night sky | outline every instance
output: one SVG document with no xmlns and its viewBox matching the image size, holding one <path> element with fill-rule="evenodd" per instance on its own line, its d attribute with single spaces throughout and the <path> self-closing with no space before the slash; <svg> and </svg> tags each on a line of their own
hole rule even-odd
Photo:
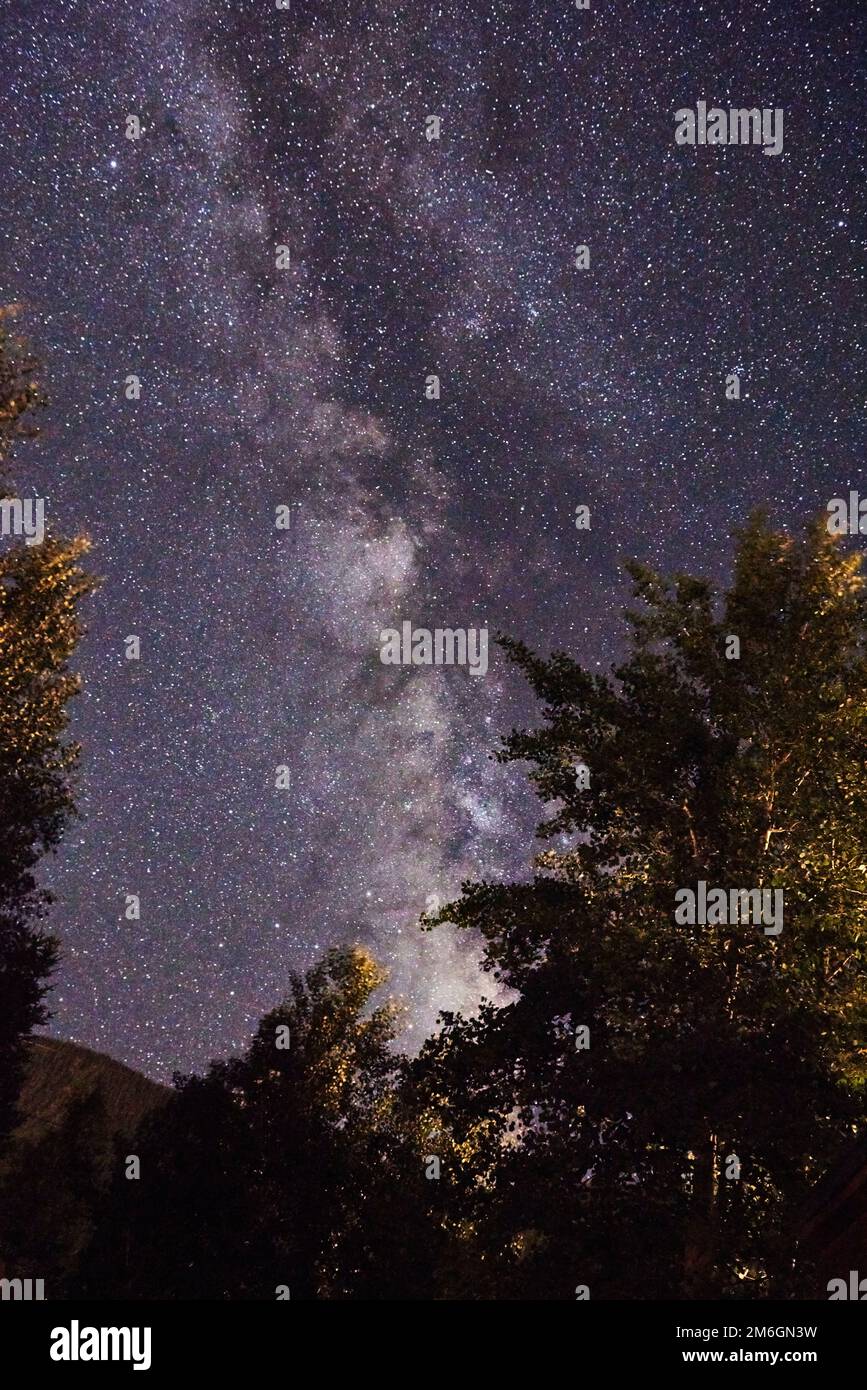
<svg viewBox="0 0 867 1390">
<path fill-rule="evenodd" d="M 863 481 L 863 453 L 864 7 L 852 0 L 725 4 L 678 0 L 446 4 L 248 0 L 5 0 L 0 13 L 0 300 L 21 302 L 51 400 L 40 441 L 20 451 L 14 473 L 23 491 L 44 493 L 49 525 L 90 534 L 103 587 L 87 605 L 73 733 L 82 742 L 81 810 L 48 873 L 63 950 L 51 1028 L 164 1078 L 241 1047 L 261 1014 L 284 995 L 288 970 L 311 964 L 329 945 L 360 940 L 372 948 L 410 1008 L 412 1048 L 443 1007 L 470 1007 L 493 983 L 479 976 L 473 941 L 417 928 L 429 894 L 452 895 L 463 877 L 527 874 L 539 806 L 521 771 L 490 760 L 499 735 L 532 715 L 521 681 L 497 652 L 488 672 L 382 666 L 378 633 L 391 625 L 490 627 L 605 668 L 622 648 L 625 556 L 726 578 L 732 530 L 757 503 L 790 526 Z M 674 111 L 697 103 L 784 108 L 784 149 L 675 146 Z M 125 920 L 125 894 L 141 894 L 141 921 Z M 725 375 L 741 374 L 742 399 L 726 400 Z M 279 504 L 293 504 L 293 529 L 275 529 Z M 141 636 L 142 660 L 125 660 L 127 635 Z M 425 399 L 427 374 L 441 376 L 441 400 Z M 577 505 L 591 506 L 591 530 L 575 530 Z M 141 376 L 141 400 L 125 399 L 127 375 Z M 141 118 L 141 140 L 124 137 L 129 113 Z M 430 114 L 441 117 L 440 141 L 424 138 Z M 590 269 L 575 269 L 577 245 L 590 246 Z M 273 786 L 281 764 L 292 769 L 288 791 Z M 276 268 L 277 246 L 290 247 L 289 268 Z"/>
</svg>

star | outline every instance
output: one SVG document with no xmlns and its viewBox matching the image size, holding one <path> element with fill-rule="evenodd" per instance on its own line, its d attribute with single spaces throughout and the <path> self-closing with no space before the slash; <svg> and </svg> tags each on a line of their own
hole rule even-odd
<svg viewBox="0 0 867 1390">
<path fill-rule="evenodd" d="M 833 6 L 820 25 L 800 7 L 740 5 L 687 22 L 683 4 L 493 6 L 445 0 L 433 10 L 361 4 L 274 7 L 157 3 L 147 12 L 102 0 L 44 8 L 14 0 L 4 17 L 4 297 L 21 302 L 51 400 L 41 440 L 20 449 L 20 469 L 45 498 L 51 526 L 90 533 L 103 588 L 87 607 L 71 733 L 81 744 L 80 821 L 44 870 L 64 955 L 51 999 L 53 1032 L 94 1044 L 161 1080 L 232 1050 L 327 947 L 364 939 L 409 1007 L 412 1038 L 421 1043 L 443 1008 L 472 1011 L 486 991 L 472 935 L 416 928 L 427 901 L 448 902 L 464 879 L 527 876 L 541 807 L 531 786 L 492 757 L 503 734 L 539 721 L 524 685 L 492 642 L 497 630 L 606 671 L 624 647 L 622 557 L 725 579 L 731 530 L 759 503 L 792 527 L 857 482 L 864 359 L 855 237 L 837 238 L 866 179 L 858 64 L 865 22 L 856 5 Z M 677 147 L 673 112 L 706 98 L 785 109 L 785 153 L 770 160 L 758 148 Z M 490 627 L 490 669 L 478 680 L 455 668 L 386 668 L 377 659 L 379 633 L 406 620 L 425 627 Z M 125 923 L 117 903 L 140 893 L 141 921 Z M 750 380 L 738 402 L 724 396 L 729 370 Z M 141 660 L 124 658 L 126 634 L 140 635 Z M 575 529 L 577 507 L 589 507 L 590 529 Z M 424 135 L 429 115 L 440 116 L 439 139 Z M 440 377 L 439 399 L 425 396 L 428 375 Z"/>
</svg>

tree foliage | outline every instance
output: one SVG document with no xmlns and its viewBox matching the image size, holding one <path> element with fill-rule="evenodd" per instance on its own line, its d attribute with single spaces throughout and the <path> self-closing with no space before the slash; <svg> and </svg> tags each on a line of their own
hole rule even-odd
<svg viewBox="0 0 867 1390">
<path fill-rule="evenodd" d="M 531 883 L 474 883 L 436 918 L 481 934 L 486 968 L 518 997 L 472 1023 L 456 1018 L 428 1045 L 429 1066 L 443 1074 L 459 1125 L 500 1124 L 479 1164 L 494 1171 L 486 1218 L 496 1232 L 491 1253 L 515 1289 L 561 1298 L 582 1282 L 603 1297 L 758 1295 L 789 1286 L 797 1206 L 864 1113 L 867 884 L 865 722 L 867 715 L 864 585 L 860 553 L 845 553 L 818 524 L 799 542 L 755 517 L 740 536 L 732 585 L 720 604 L 708 583 L 683 575 L 667 580 L 640 565 L 631 566 L 636 599 L 629 654 L 611 678 L 589 673 L 564 653 L 543 660 L 517 641 L 504 644 L 543 704 L 543 726 L 512 732 L 499 756 L 529 762 L 531 780 L 550 813 L 539 829 L 545 846 Z M 751 923 L 675 925 L 675 892 L 703 881 L 717 887 L 784 889 L 784 930 L 773 938 Z M 577 1026 L 589 1026 L 590 1048 L 575 1048 Z M 729 635 L 740 637 L 740 659 L 725 658 Z M 591 770 L 587 787 L 577 773 L 581 763 Z"/>
<path fill-rule="evenodd" d="M 68 664 L 82 632 L 78 606 L 95 585 L 80 565 L 89 545 L 83 537 L 68 541 L 50 535 L 37 546 L 18 538 L 0 547 L 0 1137 L 10 1129 L 21 1076 L 22 1042 L 46 1017 L 44 998 L 58 945 L 41 927 L 50 896 L 38 887 L 35 872 L 39 859 L 57 846 L 74 809 L 73 774 L 79 750 L 66 736 L 69 701 L 80 687 Z M 33 432 L 29 415 L 41 399 L 32 375 L 33 366 L 0 331 L 0 464 L 4 463 L 14 440 Z"/>
<path fill-rule="evenodd" d="M 397 1215 L 417 1224 L 412 1164 L 400 1160 L 407 1147 L 394 1119 L 399 1058 L 390 1046 L 398 1013 L 391 1003 L 373 1007 L 370 999 L 385 977 L 364 950 L 333 950 L 305 975 L 292 975 L 287 1000 L 263 1019 L 245 1056 L 213 1064 L 204 1077 L 178 1077 L 175 1101 L 148 1121 L 135 1147 L 141 1161 L 141 1179 L 128 1181 L 119 1154 L 112 1191 L 100 1208 L 99 1228 L 84 1281 L 95 1297 L 269 1299 L 285 1287 L 292 1299 L 361 1296 L 374 1285 L 380 1297 L 411 1275 L 406 1226 L 393 1224 Z M 389 1249 L 402 1252 L 394 1263 L 377 1257 Z"/>
</svg>

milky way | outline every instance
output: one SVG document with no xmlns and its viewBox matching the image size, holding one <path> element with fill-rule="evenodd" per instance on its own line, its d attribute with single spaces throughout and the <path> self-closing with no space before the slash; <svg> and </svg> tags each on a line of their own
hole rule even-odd
<svg viewBox="0 0 867 1390">
<path fill-rule="evenodd" d="M 11 0 L 2 13 L 0 296 L 26 305 L 21 323 L 41 355 L 51 403 L 41 436 L 15 463 L 19 485 L 45 493 L 50 524 L 90 534 L 103 587 L 89 605 L 73 734 L 82 742 L 81 813 L 48 872 L 65 959 L 56 979 L 53 1028 L 163 1077 L 241 1047 L 260 1014 L 283 996 L 288 974 L 338 942 L 364 941 L 391 971 L 393 991 L 408 1001 L 410 1047 L 444 1006 L 470 1008 L 493 984 L 479 975 L 474 942 L 418 929 L 419 912 L 468 877 L 526 874 L 538 806 L 520 772 L 490 760 L 499 735 L 531 714 L 519 681 L 496 654 L 484 679 L 460 669 L 392 668 L 378 661 L 379 631 L 394 624 L 489 626 L 604 668 L 622 643 L 623 557 L 725 577 L 731 531 L 757 503 L 791 526 L 860 480 L 864 386 L 857 271 L 862 253 L 864 20 L 856 3 L 707 4 L 592 0 L 587 12 L 572 4 L 220 3 Z M 785 150 L 773 159 L 756 147 L 676 147 L 673 112 L 698 101 L 785 109 Z M 141 920 L 124 919 L 128 893 L 141 896 Z M 141 661 L 125 660 L 127 635 L 141 637 Z M 743 380 L 741 400 L 725 399 L 728 373 Z M 590 506 L 591 530 L 575 530 L 575 507 Z M 427 375 L 441 377 L 441 399 L 426 399 Z M 141 378 L 141 400 L 125 398 L 128 375 Z M 280 505 L 291 505 L 291 529 L 274 527 Z M 139 117 L 141 139 L 126 139 L 128 115 Z M 440 117 L 440 139 L 425 138 L 430 114 Z M 286 765 L 289 789 L 275 788 L 275 768 Z"/>
</svg>

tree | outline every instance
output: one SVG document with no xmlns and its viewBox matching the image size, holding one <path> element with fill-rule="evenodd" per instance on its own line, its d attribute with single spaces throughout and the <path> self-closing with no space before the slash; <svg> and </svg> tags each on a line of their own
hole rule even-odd
<svg viewBox="0 0 867 1390">
<path fill-rule="evenodd" d="M 0 463 L 6 463 L 16 441 L 22 438 L 32 437 L 38 432 L 34 420 L 35 413 L 44 408 L 46 401 L 36 375 L 39 364 L 20 339 L 12 336 L 6 325 L 16 315 L 19 305 L 0 306 Z"/>
<path fill-rule="evenodd" d="M 484 967 L 516 995 L 504 1008 L 485 1007 L 476 1021 L 451 1017 L 419 1058 L 430 1088 L 447 1097 L 452 1129 L 475 1138 L 470 1155 L 484 1200 L 483 1241 L 500 1296 L 572 1298 L 585 1283 L 594 1297 L 759 1296 L 791 1290 L 796 1208 L 841 1143 L 864 1118 L 867 888 L 865 585 L 860 553 L 847 553 L 818 522 L 800 540 L 773 530 L 757 515 L 739 536 L 732 584 L 720 605 L 710 583 L 683 575 L 666 580 L 642 565 L 630 565 L 637 600 L 627 658 L 610 678 L 589 673 L 564 653 L 543 660 L 518 641 L 502 643 L 545 705 L 542 728 L 512 731 L 498 757 L 529 761 L 536 792 L 552 810 L 538 832 L 546 844 L 531 882 L 464 884 L 462 897 L 427 922 L 476 929 L 484 941 Z M 710 925 L 674 920 L 678 893 L 704 882 L 710 888 L 783 890 L 783 930 L 771 936 L 740 911 Z"/>
<path fill-rule="evenodd" d="M 371 1008 L 371 997 L 386 977 L 363 949 L 333 950 L 304 976 L 292 975 L 288 1000 L 262 1019 L 246 1056 L 212 1064 L 206 1076 L 178 1078 L 174 1101 L 151 1117 L 128 1148 L 140 1158 L 141 1178 L 128 1181 L 119 1153 L 113 1186 L 99 1215 L 98 1229 L 82 1273 L 82 1289 L 88 1296 L 175 1299 L 275 1299 L 278 1287 L 288 1289 L 292 1300 L 352 1296 L 374 1287 L 386 1288 L 407 1276 L 408 1263 L 396 1270 L 380 1257 L 382 1251 L 399 1249 L 407 1234 L 395 1216 L 411 1215 L 406 1195 L 421 1164 L 408 1164 L 405 1173 L 395 1158 L 396 1083 L 402 1063 L 390 1046 L 398 1011 L 391 1003 Z"/>
<path fill-rule="evenodd" d="M 89 1241 L 105 1185 L 102 1170 L 111 1155 L 112 1142 L 101 1094 L 97 1091 L 75 1098 L 57 1125 L 30 1139 L 16 1135 L 6 1148 L 0 1171 L 0 1245 L 5 1265 L 19 1277 L 44 1278 L 49 1298 L 62 1297 Z"/>
<path fill-rule="evenodd" d="M 48 978 L 57 956 L 57 944 L 41 927 L 51 897 L 37 886 L 34 870 L 43 854 L 55 849 L 74 810 L 72 775 L 80 750 L 63 738 L 68 722 L 67 703 L 80 686 L 67 665 L 82 632 L 78 613 L 79 601 L 95 587 L 79 564 L 89 545 L 83 537 L 70 541 L 49 537 L 34 546 L 21 539 L 0 550 L 0 1137 L 9 1132 L 14 1122 L 14 1105 L 20 1087 L 23 1041 L 47 1016 L 44 1000 Z M 14 440 L 33 432 L 28 415 L 42 400 L 32 376 L 32 362 L 17 351 L 0 324 L 0 464 Z"/>
</svg>

